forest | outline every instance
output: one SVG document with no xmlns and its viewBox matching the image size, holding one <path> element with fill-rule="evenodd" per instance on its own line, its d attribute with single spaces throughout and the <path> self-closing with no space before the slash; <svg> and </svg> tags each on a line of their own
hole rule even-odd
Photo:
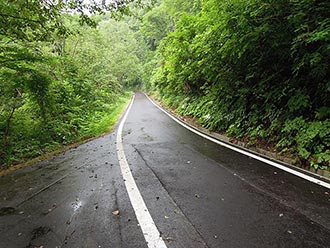
<svg viewBox="0 0 330 248">
<path fill-rule="evenodd" d="M 142 37 L 133 30 L 135 23 L 121 20 L 129 10 L 124 6 L 116 5 L 88 4 L 82 5 L 77 1 L 20 1 L 0 1 L 0 120 L 0 135 L 2 139 L 0 158 L 1 167 L 5 168 L 13 164 L 20 163 L 72 143 L 81 141 L 101 134 L 109 130 L 130 98 L 129 88 L 141 81 L 143 53 L 141 49 L 144 47 Z"/>
<path fill-rule="evenodd" d="M 130 89 L 142 89 L 156 97 L 179 114 L 192 117 L 205 127 L 246 143 L 250 146 L 262 146 L 294 159 L 297 165 L 311 166 L 317 169 L 328 169 L 330 162 L 330 2 L 326 0 L 214 0 L 113 1 L 82 5 L 80 1 L 15 1 L 1 0 L 0 6 L 0 133 L 2 139 L 0 162 L 2 168 L 25 161 L 63 146 L 106 132 L 130 98 Z"/>
<path fill-rule="evenodd" d="M 265 147 L 292 158 L 297 165 L 312 166 L 316 169 L 328 169 L 330 162 L 330 14 L 330 2 L 326 0 L 242 0 L 174 1 L 165 0 L 145 16 L 146 21 L 142 26 L 150 48 L 154 52 L 153 59 L 149 61 L 150 67 L 156 67 L 152 74 L 144 80 L 146 89 L 157 93 L 161 100 L 180 114 L 195 117 L 203 126 L 245 142 L 250 146 L 258 146 Z"/>
</svg>

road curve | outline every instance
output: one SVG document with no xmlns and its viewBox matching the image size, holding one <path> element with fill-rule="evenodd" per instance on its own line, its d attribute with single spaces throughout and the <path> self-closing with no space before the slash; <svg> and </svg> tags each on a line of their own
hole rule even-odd
<svg viewBox="0 0 330 248">
<path fill-rule="evenodd" d="M 330 247 L 330 193 L 328 189 L 211 142 L 193 133 L 179 125 L 158 109 L 142 93 L 137 93 L 134 102 L 120 133 L 122 142 L 122 149 L 133 180 L 145 204 L 143 211 L 148 212 L 163 243 L 167 248 L 221 247 L 229 248 L 250 247 Z M 123 177 L 118 150 L 117 133 L 113 133 L 87 143 L 50 160 L 42 161 L 28 168 L 21 169 L 0 179 L 0 247 L 81 247 L 148 248 L 152 247 L 144 227 L 145 223 L 138 216 L 134 200 L 127 192 L 130 186 Z"/>
</svg>

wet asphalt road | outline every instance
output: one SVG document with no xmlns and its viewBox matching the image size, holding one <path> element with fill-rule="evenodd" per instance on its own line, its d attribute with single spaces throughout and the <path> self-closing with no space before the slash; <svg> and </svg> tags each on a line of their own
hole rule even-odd
<svg viewBox="0 0 330 248">
<path fill-rule="evenodd" d="M 217 247 L 221 248 L 274 247 L 330 247 L 330 201 L 329 190 L 227 149 L 206 140 L 183 128 L 151 104 L 143 95 L 138 93 L 124 127 L 123 140 L 125 153 L 134 178 L 152 217 L 167 247 L 172 248 Z M 40 162 L 28 168 L 19 170 L 0 179 L 0 248 L 51 247 L 85 247 L 144 248 L 148 247 L 129 199 L 121 173 L 116 152 L 116 132 L 85 144 L 52 159 Z M 120 211 L 118 215 L 111 213 L 116 210 Z"/>
</svg>

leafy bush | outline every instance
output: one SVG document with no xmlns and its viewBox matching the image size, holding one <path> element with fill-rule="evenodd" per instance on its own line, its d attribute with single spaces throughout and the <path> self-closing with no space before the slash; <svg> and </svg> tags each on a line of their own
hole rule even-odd
<svg viewBox="0 0 330 248">
<path fill-rule="evenodd" d="M 330 2 L 325 0 L 314 1 L 304 0 L 256 0 L 250 1 L 240 0 L 218 1 L 217 0 L 202 1 L 202 9 L 197 12 L 179 12 L 180 18 L 176 21 L 174 31 L 169 33 L 159 44 L 157 52 L 158 67 L 154 70 L 149 88 L 157 91 L 167 104 L 176 108 L 179 113 L 196 117 L 204 126 L 237 137 L 244 137 L 254 143 L 260 140 L 275 144 L 282 152 L 289 151 L 298 155 L 302 163 L 312 165 L 316 168 L 326 168 L 329 163 L 330 72 L 329 62 L 330 58 L 330 18 L 328 14 Z"/>
<path fill-rule="evenodd" d="M 0 96 L 0 134 L 3 140 L 0 153 L 0 167 L 6 167 L 14 163 L 18 163 L 68 144 L 106 132 L 117 117 L 119 112 L 128 100 L 130 94 L 125 93 L 125 89 L 139 83 L 142 77 L 141 64 L 139 56 L 138 42 L 133 32 L 127 23 L 110 20 L 105 17 L 100 19 L 98 29 L 94 29 L 87 26 L 79 26 L 77 16 L 63 16 L 67 29 L 71 29 L 74 34 L 62 36 L 56 32 L 48 31 L 49 39 L 33 41 L 22 39 L 15 39 L 9 34 L 0 33 Z"/>
<path fill-rule="evenodd" d="M 278 142 L 277 146 L 282 148 L 285 147 L 297 147 L 297 150 L 300 157 L 304 162 L 309 161 L 309 163 L 317 169 L 318 167 L 324 168 L 328 166 L 330 161 L 329 153 L 330 141 L 330 120 L 322 121 L 317 121 L 309 122 L 305 121 L 302 117 L 298 117 L 293 120 L 287 120 L 281 133 L 282 139 Z"/>
</svg>

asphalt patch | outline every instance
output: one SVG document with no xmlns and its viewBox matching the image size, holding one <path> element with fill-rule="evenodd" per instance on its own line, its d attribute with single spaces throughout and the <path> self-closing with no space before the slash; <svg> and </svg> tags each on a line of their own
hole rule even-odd
<svg viewBox="0 0 330 248">
<path fill-rule="evenodd" d="M 0 216 L 3 216 L 16 214 L 18 213 L 15 208 L 11 207 L 4 207 L 0 209 Z"/>
</svg>

